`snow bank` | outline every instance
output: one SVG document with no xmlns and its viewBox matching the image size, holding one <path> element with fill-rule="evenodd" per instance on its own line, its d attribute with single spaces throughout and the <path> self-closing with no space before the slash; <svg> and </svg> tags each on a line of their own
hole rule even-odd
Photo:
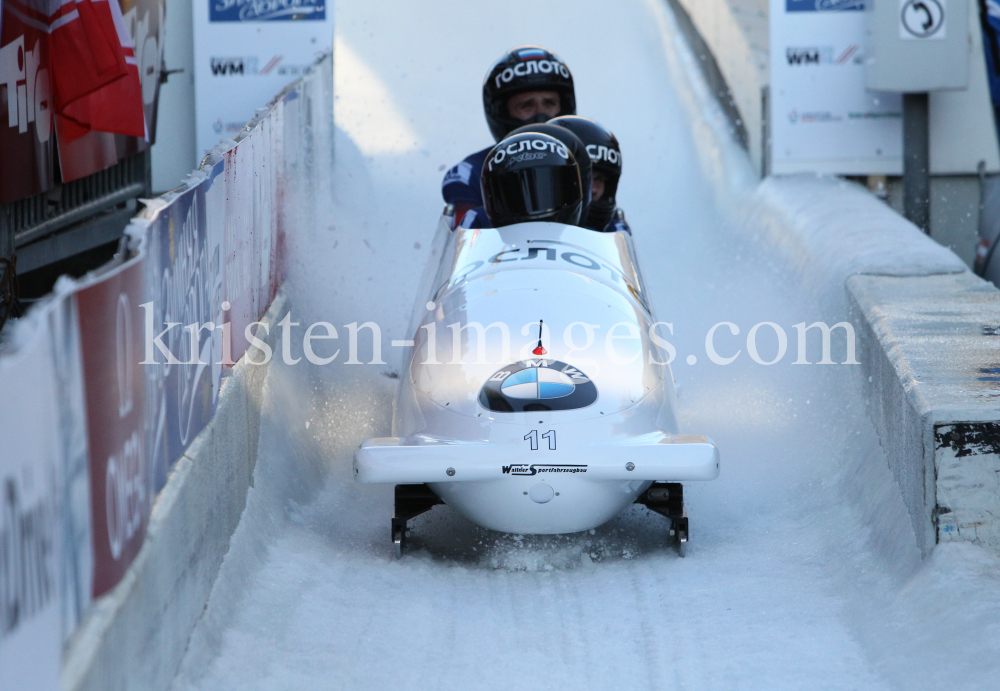
<svg viewBox="0 0 1000 691">
<path fill-rule="evenodd" d="M 767 178 L 755 189 L 749 209 L 749 225 L 796 265 L 806 280 L 818 284 L 842 286 L 849 276 L 857 274 L 876 274 L 892 276 L 915 276 L 966 272 L 966 266 L 953 252 L 937 243 L 859 185 L 837 178 L 806 175 Z"/>
</svg>

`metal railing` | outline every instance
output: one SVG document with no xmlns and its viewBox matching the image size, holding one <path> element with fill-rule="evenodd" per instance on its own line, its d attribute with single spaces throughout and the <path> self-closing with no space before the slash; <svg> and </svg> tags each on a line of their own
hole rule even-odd
<svg viewBox="0 0 1000 691">
<path fill-rule="evenodd" d="M 148 150 L 123 159 L 116 164 L 86 177 L 69 182 L 60 182 L 47 192 L 6 204 L 0 205 L 0 256 L 8 257 L 26 246 L 57 234 L 84 230 L 87 221 L 118 208 L 130 200 L 150 195 L 150 159 Z M 53 246 L 50 251 L 32 261 L 33 268 L 62 259 L 101 243 L 113 241 L 115 230 L 112 226 L 99 234 L 89 233 L 86 241 L 81 243 L 63 242 Z M 127 223 L 126 218 L 117 230 L 118 237 Z"/>
</svg>

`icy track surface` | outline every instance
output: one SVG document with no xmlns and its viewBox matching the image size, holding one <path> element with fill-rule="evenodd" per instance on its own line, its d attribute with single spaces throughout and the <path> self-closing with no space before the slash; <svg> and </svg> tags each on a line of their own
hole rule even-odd
<svg viewBox="0 0 1000 691">
<path fill-rule="evenodd" d="M 517 43 L 538 42 L 556 51 L 574 69 L 580 112 L 605 124 L 620 137 L 625 163 L 619 198 L 630 219 L 657 317 L 674 324 L 682 424 L 685 431 L 713 436 L 723 454 L 720 480 L 686 486 L 692 534 L 687 560 L 664 548 L 666 521 L 637 506 L 592 533 L 543 537 L 498 534 L 480 529 L 441 506 L 415 521 L 412 552 L 398 563 L 390 557 L 391 488 L 353 484 L 351 453 L 364 438 L 388 435 L 399 357 L 386 348 L 387 366 L 271 366 L 259 458 L 247 508 L 174 686 L 175 691 L 235 689 L 680 689 L 699 690 L 1000 689 L 1000 565 L 995 555 L 969 545 L 945 545 L 921 562 L 906 514 L 864 409 L 851 366 L 792 366 L 793 353 L 768 368 L 750 361 L 743 338 L 755 323 L 771 320 L 785 328 L 794 351 L 794 323 L 843 319 L 843 290 L 816 295 L 739 221 L 738 201 L 717 198 L 704 158 L 739 156 L 735 149 L 705 153 L 712 109 L 697 104 L 698 83 L 664 2 L 490 3 L 451 2 L 336 3 L 336 163 L 318 227 L 298 227 L 290 243 L 294 321 L 343 324 L 373 320 L 383 326 L 383 343 L 403 338 L 439 211 L 442 170 L 491 142 L 478 99 L 482 76 L 490 61 Z M 721 320 L 739 324 L 741 336 L 716 340 L 739 359 L 727 367 L 710 364 L 702 346 L 707 329 Z M 772 331 L 760 331 L 760 356 L 770 360 L 778 347 Z"/>
</svg>

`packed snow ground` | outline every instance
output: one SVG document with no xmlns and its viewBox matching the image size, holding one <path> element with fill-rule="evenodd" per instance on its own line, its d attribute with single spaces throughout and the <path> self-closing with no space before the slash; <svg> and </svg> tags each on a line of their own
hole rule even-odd
<svg viewBox="0 0 1000 691">
<path fill-rule="evenodd" d="M 484 531 L 441 506 L 415 521 L 412 552 L 399 562 L 390 557 L 391 488 L 353 484 L 351 453 L 364 438 L 388 435 L 399 357 L 386 348 L 387 366 L 271 366 L 254 488 L 202 621 L 196 630 L 173 689 L 495 689 L 499 688 L 802 689 L 996 689 L 1000 671 L 1000 559 L 967 544 L 942 545 L 921 561 L 906 513 L 864 410 L 854 367 L 794 365 L 795 323 L 843 319 L 843 288 L 818 293 L 739 220 L 738 201 L 721 200 L 703 165 L 713 115 L 692 109 L 698 87 L 663 1 L 482 4 L 452 0 L 433 4 L 337 2 L 336 113 L 338 128 L 331 197 L 321 200 L 322 224 L 297 228 L 290 242 L 289 279 L 295 322 L 378 322 L 385 342 L 403 337 L 440 208 L 439 184 L 443 169 L 490 142 L 479 99 L 481 78 L 490 61 L 514 44 L 534 42 L 554 49 L 574 70 L 580 112 L 608 125 L 620 138 L 625 164 L 619 198 L 630 219 L 656 316 L 674 325 L 682 427 L 714 438 L 722 453 L 722 476 L 714 482 L 686 486 L 692 538 L 686 560 L 665 548 L 666 521 L 637 506 L 594 532 L 563 536 L 515 536 Z M 789 333 L 789 355 L 767 368 L 750 361 L 743 338 L 754 323 L 774 321 Z M 740 325 L 739 338 L 720 332 L 720 350 L 742 355 L 728 367 L 709 363 L 702 344 L 709 327 L 723 320 Z M 763 359 L 777 352 L 774 334 L 764 327 L 758 340 Z M 736 149 L 711 154 L 738 159 Z"/>
</svg>

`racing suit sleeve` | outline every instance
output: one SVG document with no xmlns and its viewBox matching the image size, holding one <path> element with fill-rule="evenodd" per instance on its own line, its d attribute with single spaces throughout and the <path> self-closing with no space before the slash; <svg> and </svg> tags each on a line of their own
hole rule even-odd
<svg viewBox="0 0 1000 691">
<path fill-rule="evenodd" d="M 456 222 L 460 224 L 466 212 L 483 204 L 480 183 L 482 166 L 489 148 L 467 156 L 464 160 L 447 171 L 442 182 L 442 195 L 445 202 L 454 205 Z"/>
<path fill-rule="evenodd" d="M 463 225 L 464 220 L 469 212 L 473 212 L 477 208 L 482 208 L 477 206 L 475 202 L 458 202 L 454 204 L 455 211 L 456 227 L 471 227 Z"/>
<path fill-rule="evenodd" d="M 483 206 L 479 206 L 468 210 L 463 219 L 459 222 L 458 227 L 470 229 L 485 228 L 491 228 L 493 227 L 487 215 Z"/>
</svg>

